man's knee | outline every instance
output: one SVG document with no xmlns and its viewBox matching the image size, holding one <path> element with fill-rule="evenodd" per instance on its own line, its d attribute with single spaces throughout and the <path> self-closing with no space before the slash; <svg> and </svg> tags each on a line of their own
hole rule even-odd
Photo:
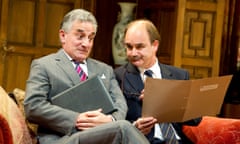
<svg viewBox="0 0 240 144">
<path fill-rule="evenodd" d="M 119 126 L 122 130 L 130 129 L 130 128 L 134 126 L 129 122 L 125 120 L 119 120 L 117 121 L 116 121 Z"/>
</svg>

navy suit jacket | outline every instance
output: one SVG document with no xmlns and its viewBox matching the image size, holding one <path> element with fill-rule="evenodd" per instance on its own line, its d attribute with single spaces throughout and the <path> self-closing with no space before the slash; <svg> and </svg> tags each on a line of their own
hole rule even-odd
<svg viewBox="0 0 240 144">
<path fill-rule="evenodd" d="M 130 63 L 128 63 L 115 69 L 115 74 L 120 86 L 127 101 L 128 109 L 128 111 L 126 119 L 132 122 L 136 120 L 140 117 L 141 117 L 142 107 L 142 101 L 138 98 L 140 95 L 144 87 L 144 85 L 140 75 L 140 71 L 135 66 Z M 159 63 L 160 68 L 161 70 L 161 74 L 163 79 L 170 79 L 185 80 L 189 79 L 189 74 L 186 70 L 175 67 L 172 66 Z M 191 143 L 187 138 L 182 131 L 182 126 L 183 124 L 192 125 L 197 125 L 201 119 L 201 118 L 193 120 L 192 120 L 182 123 L 172 123 L 176 131 L 181 138 L 182 143 Z M 151 136 L 146 136 L 150 139 L 151 139 Z"/>
</svg>

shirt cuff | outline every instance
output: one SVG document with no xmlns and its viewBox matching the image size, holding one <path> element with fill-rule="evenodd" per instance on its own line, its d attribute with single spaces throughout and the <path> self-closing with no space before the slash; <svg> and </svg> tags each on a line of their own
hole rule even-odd
<svg viewBox="0 0 240 144">
<path fill-rule="evenodd" d="M 111 117 L 112 121 L 116 121 L 116 120 L 112 115 L 108 115 Z"/>
</svg>

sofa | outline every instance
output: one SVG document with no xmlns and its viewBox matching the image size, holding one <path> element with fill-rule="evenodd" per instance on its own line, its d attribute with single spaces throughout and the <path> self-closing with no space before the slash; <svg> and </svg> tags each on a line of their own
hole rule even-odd
<svg viewBox="0 0 240 144">
<path fill-rule="evenodd" d="M 2 87 L 0 87 L 0 99 L 1 103 L 0 108 L 0 144 L 37 144 L 36 133 L 37 129 L 37 125 L 28 122 L 25 118 L 23 107 L 23 101 L 25 96 L 25 92 L 19 88 L 14 89 L 12 93 L 6 93 Z M 202 116 L 202 120 L 198 126 L 183 126 L 183 131 L 186 135 L 193 143 L 198 144 L 240 144 L 240 120 L 238 119 L 227 118 L 223 118 L 211 116 Z"/>
<path fill-rule="evenodd" d="M 25 94 L 23 90 L 17 89 L 15 89 L 13 93 L 9 94 L 5 92 L 5 91 L 1 86 L 0 88 L 0 138 L 0 144 L 35 144 L 37 143 L 36 134 L 37 125 L 32 124 L 28 122 L 25 118 L 23 108 L 22 102 L 24 98 Z M 10 97 L 13 96 L 15 97 Z"/>
</svg>

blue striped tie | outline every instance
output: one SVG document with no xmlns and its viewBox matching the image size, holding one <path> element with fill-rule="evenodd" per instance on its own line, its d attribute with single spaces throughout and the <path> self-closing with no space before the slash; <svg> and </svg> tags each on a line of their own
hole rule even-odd
<svg viewBox="0 0 240 144">
<path fill-rule="evenodd" d="M 152 77 L 153 73 L 152 70 L 147 70 L 143 73 L 147 76 L 150 77 Z"/>
<path fill-rule="evenodd" d="M 162 134 L 167 144 L 178 144 L 178 141 L 174 132 L 174 131 L 173 127 L 171 123 L 161 123 L 160 125 L 159 123 L 162 133 Z"/>
</svg>

